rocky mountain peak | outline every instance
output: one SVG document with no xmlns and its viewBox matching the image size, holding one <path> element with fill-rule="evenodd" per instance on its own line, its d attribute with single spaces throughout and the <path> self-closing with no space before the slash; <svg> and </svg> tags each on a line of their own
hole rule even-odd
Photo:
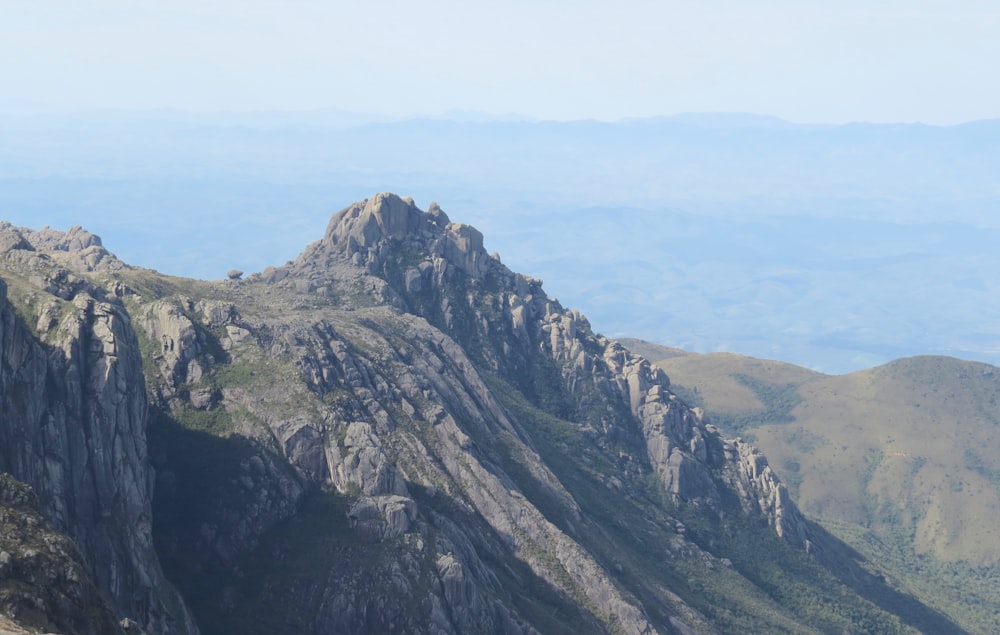
<svg viewBox="0 0 1000 635">
<path fill-rule="evenodd" d="M 722 439 L 718 432 L 670 392 L 669 377 L 619 344 L 594 333 L 585 317 L 575 310 L 568 310 L 545 294 L 540 281 L 513 272 L 483 249 L 483 235 L 472 226 L 452 222 L 435 203 L 424 213 L 411 199 L 385 192 L 348 206 L 333 216 L 322 242 L 302 254 L 295 265 L 314 278 L 332 273 L 341 280 L 364 270 L 368 288 L 403 312 L 421 316 L 455 340 L 477 361 L 539 400 L 557 384 L 565 382 L 567 388 L 553 414 L 588 422 L 593 438 L 633 439 L 635 453 L 624 471 L 651 469 L 659 475 L 666 489 L 679 500 L 699 500 L 712 507 L 719 504 L 720 490 L 711 473 L 724 472 L 730 485 L 741 491 L 747 513 L 764 515 L 776 532 L 792 543 L 804 547 L 808 540 L 803 520 L 763 458 L 749 445 Z M 345 277 L 344 260 L 357 267 Z M 617 415 L 598 411 L 610 403 Z M 546 367 L 547 379 L 533 374 Z M 595 395 L 601 395 L 599 409 L 594 406 Z"/>
<path fill-rule="evenodd" d="M 355 203 L 338 212 L 332 217 L 322 241 L 312 250 L 307 250 L 299 259 L 299 264 L 314 265 L 322 262 L 322 252 L 338 254 L 378 275 L 385 273 L 385 265 L 391 260 L 398 264 L 405 260 L 424 259 L 423 263 L 414 262 L 409 264 L 420 265 L 421 273 L 427 273 L 429 267 L 453 266 L 474 278 L 480 278 L 486 274 L 491 259 L 483 248 L 483 234 L 470 225 L 452 222 L 436 203 L 431 203 L 426 211 L 419 209 L 411 198 L 388 193 L 379 193 L 372 197 Z"/>
<path fill-rule="evenodd" d="M 336 213 L 331 219 L 322 242 L 328 246 L 349 243 L 353 249 L 372 247 L 380 241 L 388 239 L 401 240 L 424 233 L 428 235 L 440 234 L 441 230 L 451 222 L 435 203 L 428 212 L 420 211 L 410 197 L 403 197 L 390 193 L 379 193 L 370 198 L 353 204 Z"/>
<path fill-rule="evenodd" d="M 595 333 L 582 315 L 547 297 L 540 281 L 511 271 L 484 249 L 480 231 L 452 220 L 434 203 L 424 212 L 410 199 L 383 192 L 335 213 L 324 235 L 293 262 L 240 280 L 188 281 L 128 267 L 98 271 L 83 256 L 109 253 L 80 230 L 57 235 L 0 227 L 9 249 L 0 260 L 13 300 L 0 296 L 0 467 L 36 489 L 52 522 L 80 544 L 85 564 L 118 618 L 140 620 L 150 632 L 190 635 L 199 631 L 167 580 L 175 581 L 205 632 L 621 633 L 814 632 L 807 628 L 773 628 L 799 620 L 795 604 L 773 619 L 773 601 L 740 617 L 717 608 L 740 605 L 766 571 L 793 576 L 821 594 L 830 586 L 811 583 L 825 551 L 762 455 L 740 440 L 729 440 L 672 391 L 666 374 L 620 344 Z M 812 603 L 803 622 L 833 633 L 833 622 L 812 610 Z M 861 632 L 850 619 L 835 616 L 839 631 Z M 744 547 L 736 537 L 749 537 L 774 553 Z M 121 519 L 123 538 L 97 519 Z M 891 619 L 874 611 L 872 625 Z"/>
<path fill-rule="evenodd" d="M 73 226 L 64 232 L 48 227 L 37 230 L 14 226 L 7 221 L 0 221 L 0 254 L 6 254 L 13 251 L 41 253 L 73 271 L 84 272 L 115 270 L 124 268 L 126 265 L 104 247 L 100 237 L 78 226 Z"/>
<path fill-rule="evenodd" d="M 72 226 L 65 232 L 46 227 L 36 232 L 32 232 L 31 242 L 36 249 L 50 251 L 81 251 L 91 247 L 103 247 L 101 238 L 79 226 Z"/>
</svg>

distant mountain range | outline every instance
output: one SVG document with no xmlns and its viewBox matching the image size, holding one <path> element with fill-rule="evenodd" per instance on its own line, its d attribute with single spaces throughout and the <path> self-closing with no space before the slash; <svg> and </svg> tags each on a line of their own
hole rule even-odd
<svg viewBox="0 0 1000 635">
<path fill-rule="evenodd" d="M 351 112 L 191 114 L 165 111 L 148 113 L 93 112 L 64 115 L 7 116 L 0 120 L 0 216 L 22 225 L 85 226 L 105 237 L 128 261 L 175 274 L 214 279 L 233 268 L 251 272 L 295 257 L 301 246 L 321 232 L 335 201 L 355 200 L 379 190 L 408 191 L 425 205 L 436 198 L 486 232 L 490 251 L 559 288 L 562 299 L 586 312 L 602 331 L 615 336 L 636 336 L 702 351 L 732 350 L 835 373 L 861 369 L 901 357 L 935 353 L 1000 364 L 998 263 L 1000 184 L 994 175 L 1000 162 L 1000 120 L 945 127 L 904 124 L 807 125 L 744 114 L 692 114 L 609 123 L 502 120 L 470 112 L 408 121 L 379 121 Z"/>
</svg>

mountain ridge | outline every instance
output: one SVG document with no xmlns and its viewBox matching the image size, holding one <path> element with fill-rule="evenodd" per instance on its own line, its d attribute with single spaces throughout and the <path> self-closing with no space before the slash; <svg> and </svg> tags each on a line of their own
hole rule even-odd
<svg viewBox="0 0 1000 635">
<path fill-rule="evenodd" d="M 5 274 L 21 286 L 14 303 L 22 320 L 34 322 L 40 338 L 76 314 L 69 307 L 84 286 L 93 285 L 135 331 L 130 354 L 140 357 L 148 408 L 149 463 L 156 469 L 151 507 L 157 556 L 204 632 L 546 632 L 711 633 L 766 629 L 776 632 L 868 631 L 907 632 L 952 623 L 871 574 L 858 556 L 802 518 L 765 458 L 744 441 L 728 440 L 671 392 L 667 376 L 617 343 L 593 333 L 584 317 L 545 295 L 538 280 L 512 272 L 484 251 L 479 231 L 451 220 L 434 204 L 424 213 L 408 199 L 382 193 L 335 213 L 324 236 L 290 263 L 239 279 L 211 282 L 175 278 L 121 264 L 92 240 L 60 241 L 40 255 L 35 234 L 5 226 Z M 155 632 L 194 632 L 195 626 L 155 627 Z M 27 260 L 35 263 L 15 278 L 9 267 Z"/>
</svg>

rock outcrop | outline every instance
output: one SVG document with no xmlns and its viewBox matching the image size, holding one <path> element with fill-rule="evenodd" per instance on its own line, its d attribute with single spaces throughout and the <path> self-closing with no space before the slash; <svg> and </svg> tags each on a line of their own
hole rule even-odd
<svg viewBox="0 0 1000 635">
<path fill-rule="evenodd" d="M 163 576 L 152 543 L 151 479 L 145 437 L 147 404 L 139 346 L 125 307 L 108 299 L 112 295 L 55 263 L 43 250 L 73 249 L 80 253 L 100 245 L 94 236 L 78 230 L 60 240 L 49 231 L 38 235 L 9 229 L 0 231 L 14 247 L 4 255 L 7 282 L 0 281 L 0 406 L 4 419 L 0 431 L 0 469 L 33 487 L 45 516 L 57 528 L 73 538 L 96 585 L 108 597 L 116 614 L 160 633 L 196 631 L 181 602 Z"/>
<path fill-rule="evenodd" d="M 279 420 L 251 405 L 256 420 L 268 422 L 266 433 L 309 481 L 356 497 L 347 512 L 351 528 L 367 542 L 380 543 L 417 534 L 424 541 L 431 526 L 411 490 L 442 491 L 474 511 L 536 575 L 569 596 L 580 597 L 600 615 L 612 615 L 625 632 L 650 633 L 656 630 L 642 606 L 622 593 L 606 570 L 579 544 L 545 516 L 497 466 L 496 445 L 501 445 L 557 506 L 581 523 L 579 507 L 557 477 L 546 468 L 527 436 L 496 399 L 477 369 L 483 366 L 542 401 L 544 388 L 560 399 L 552 413 L 582 422 L 594 442 L 617 450 L 623 470 L 616 480 L 654 472 L 677 502 L 695 501 L 718 507 L 727 464 L 739 473 L 718 432 L 671 394 L 667 377 L 614 342 L 593 334 L 586 319 L 545 296 L 539 281 L 512 272 L 484 251 L 482 234 L 469 226 L 454 223 L 435 205 L 425 214 L 408 200 L 389 195 L 379 195 L 334 214 L 323 240 L 309 247 L 294 263 L 249 280 L 317 298 L 336 297 L 346 315 L 331 307 L 319 313 L 305 311 L 291 324 L 285 316 L 265 316 L 252 328 L 243 317 L 229 311 L 228 319 L 257 333 L 249 349 L 223 345 L 236 360 L 259 345 L 293 361 L 317 403 L 314 419 Z M 187 316 L 201 313 L 188 306 L 153 303 L 141 321 L 150 340 L 163 343 L 160 385 L 189 385 L 189 405 L 199 408 L 200 381 L 213 360 L 202 366 L 207 319 L 199 331 Z M 751 478 L 740 481 L 740 494 L 753 501 L 744 512 L 764 516 L 785 534 L 775 515 L 795 516 L 794 506 L 761 505 L 775 498 L 779 483 Z M 447 593 L 431 602 L 484 627 L 502 606 L 488 600 L 477 602 L 478 612 L 456 605 Z M 475 551 L 436 557 L 441 572 L 485 570 Z M 325 448 L 321 457 L 297 450 L 302 439 Z M 371 296 L 397 310 L 366 308 L 362 298 Z M 337 596 L 324 602 L 342 606 L 359 600 Z M 238 410 L 230 395 L 218 406 L 228 412 Z"/>
<path fill-rule="evenodd" d="M 566 309 L 545 295 L 538 280 L 512 272 L 484 250 L 482 234 L 467 225 L 452 223 L 436 204 L 425 214 L 409 200 L 381 193 L 334 215 L 322 241 L 302 254 L 290 270 L 293 277 L 307 277 L 315 285 L 333 286 L 322 278 L 331 270 L 316 267 L 317 261 L 329 265 L 340 257 L 388 283 L 382 294 L 404 310 L 420 314 L 443 331 L 451 333 L 465 349 L 514 382 L 523 380 L 526 369 L 541 366 L 536 354 L 541 352 L 560 369 L 558 377 L 572 403 L 564 405 L 574 418 L 586 420 L 596 438 L 629 439 L 645 449 L 645 457 L 630 457 L 637 466 L 647 460 L 675 499 L 717 505 L 721 498 L 712 471 L 723 473 L 725 486 L 737 489 L 748 513 L 763 514 L 778 534 L 801 546 L 807 539 L 805 522 L 762 456 L 745 443 L 725 440 L 717 430 L 670 392 L 667 375 L 617 343 L 592 333 L 589 322 L 577 311 Z"/>
<path fill-rule="evenodd" d="M 546 295 L 539 280 L 511 271 L 484 249 L 482 233 L 450 219 L 436 204 L 424 213 L 409 199 L 381 193 L 333 215 L 324 237 L 287 265 L 215 283 L 170 279 L 122 265 L 112 256 L 80 257 L 103 247 L 81 230 L 41 237 L 12 227 L 0 232 L 13 303 L 5 305 L 2 338 L 3 468 L 37 489 L 47 517 L 76 540 L 87 569 L 119 618 L 134 620 L 153 632 L 194 632 L 183 605 L 160 571 L 159 559 L 206 632 L 372 633 L 669 633 L 859 631 L 858 624 L 898 625 L 898 619 L 839 588 L 815 582 L 828 574 L 811 556 L 811 530 L 762 456 L 741 440 L 729 440 L 670 391 L 669 378 L 623 346 L 593 332 L 586 318 Z M 757 582 L 790 561 L 789 576 L 825 601 L 806 604 Z M 741 534 L 769 549 L 767 556 L 739 548 Z M 832 618 L 815 607 L 850 606 Z"/>
</svg>

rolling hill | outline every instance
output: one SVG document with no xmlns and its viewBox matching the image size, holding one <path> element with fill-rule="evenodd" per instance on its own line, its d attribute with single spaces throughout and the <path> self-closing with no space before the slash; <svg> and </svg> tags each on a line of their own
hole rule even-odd
<svg viewBox="0 0 1000 635">
<path fill-rule="evenodd" d="M 741 435 L 762 447 L 803 511 L 868 555 L 890 562 L 895 574 L 907 580 L 928 601 L 958 617 L 976 615 L 981 632 L 995 632 L 997 596 L 989 587 L 996 582 L 1000 552 L 1000 367 L 946 357 L 926 356 L 901 359 L 875 368 L 837 376 L 821 374 L 789 364 L 726 353 L 700 355 L 627 339 L 626 345 L 653 361 L 670 376 L 672 389 L 691 404 L 705 409 L 708 419 L 728 433 Z"/>
</svg>

